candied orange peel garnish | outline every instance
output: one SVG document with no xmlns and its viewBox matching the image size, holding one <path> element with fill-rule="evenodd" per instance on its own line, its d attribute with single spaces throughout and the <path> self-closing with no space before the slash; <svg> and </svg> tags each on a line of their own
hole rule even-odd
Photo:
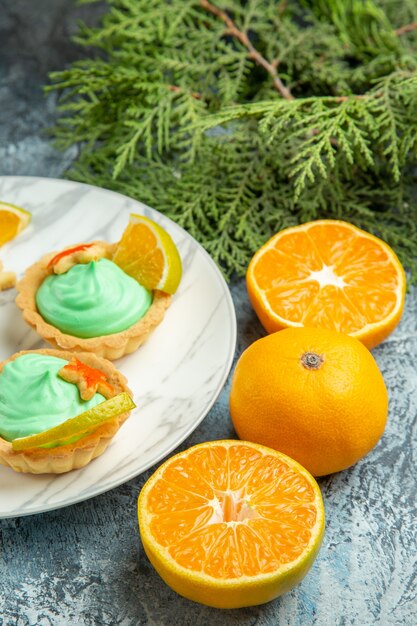
<svg viewBox="0 0 417 626">
<path fill-rule="evenodd" d="M 108 400 L 116 395 L 116 390 L 108 381 L 104 373 L 99 370 L 89 366 L 74 357 L 72 361 L 60 369 L 58 373 L 61 378 L 69 383 L 76 384 L 79 390 L 81 398 L 86 401 L 91 399 L 97 392 L 104 396 Z"/>
<path fill-rule="evenodd" d="M 48 263 L 47 268 L 49 270 L 56 274 L 62 274 L 68 271 L 72 267 L 77 264 L 86 264 L 92 261 L 95 261 L 106 256 L 106 248 L 100 244 L 90 243 L 92 244 L 81 244 L 65 250 L 55 255 Z"/>
</svg>

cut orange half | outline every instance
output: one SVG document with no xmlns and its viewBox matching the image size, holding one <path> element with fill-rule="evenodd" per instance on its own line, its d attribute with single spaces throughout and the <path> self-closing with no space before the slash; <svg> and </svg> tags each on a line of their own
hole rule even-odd
<svg viewBox="0 0 417 626">
<path fill-rule="evenodd" d="M 269 333 L 291 326 L 320 327 L 346 333 L 362 341 L 370 349 L 385 339 L 400 321 L 404 305 L 406 282 L 404 270 L 393 250 L 382 240 L 346 222 L 333 220 L 323 220 L 308 223 L 281 231 L 269 240 L 253 257 L 247 271 L 247 287 L 251 302 L 262 324 Z"/>
<path fill-rule="evenodd" d="M 125 391 L 101 403 L 74 417 L 69 419 L 54 427 L 40 433 L 12 440 L 12 446 L 13 450 L 18 451 L 25 450 L 41 446 L 52 446 L 64 444 L 66 439 L 89 432 L 103 423 L 135 408 L 135 404 L 129 395 Z"/>
<path fill-rule="evenodd" d="M 146 554 L 164 581 L 179 594 L 200 603 L 221 608 L 234 608 L 264 603 L 289 590 L 303 578 L 311 566 L 319 550 L 324 529 L 324 508 L 319 488 L 313 477 L 298 463 L 281 453 L 256 444 L 230 440 L 209 442 L 195 446 L 169 459 L 154 473 L 142 489 L 138 503 L 140 533 Z"/>
<path fill-rule="evenodd" d="M 14 205 L 0 201 L 0 246 L 11 240 L 19 234 L 29 223 L 31 219 L 31 214 L 23 209 Z"/>
<path fill-rule="evenodd" d="M 117 245 L 112 260 L 125 272 L 134 278 L 143 286 L 150 290 L 160 290 L 170 294 L 175 293 L 181 280 L 182 266 L 179 253 L 171 237 L 159 224 L 144 216 L 131 214 L 129 223 L 124 232 L 120 241 Z"/>
</svg>

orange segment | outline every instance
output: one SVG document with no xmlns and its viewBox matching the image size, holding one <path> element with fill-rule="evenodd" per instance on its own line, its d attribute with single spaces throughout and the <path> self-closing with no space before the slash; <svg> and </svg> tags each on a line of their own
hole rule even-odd
<svg viewBox="0 0 417 626">
<path fill-rule="evenodd" d="M 355 233 L 350 230 L 346 230 L 345 223 L 332 220 L 322 220 L 310 223 L 311 228 L 308 229 L 307 234 L 310 240 L 310 245 L 314 246 L 320 257 L 320 269 L 323 263 L 327 265 L 331 265 L 340 261 L 346 255 L 346 245 L 350 246 L 351 242 L 355 239 Z M 293 239 L 290 233 L 289 238 Z"/>
<path fill-rule="evenodd" d="M 399 322 L 404 304 L 406 280 L 404 271 L 394 252 L 385 242 L 346 222 L 334 220 L 320 220 L 284 230 L 272 237 L 253 257 L 247 270 L 247 284 L 250 300 L 262 324 L 269 333 L 291 326 L 303 326 L 327 328 L 355 336 L 369 348 L 374 347 L 388 336 Z"/>
<path fill-rule="evenodd" d="M 29 224 L 31 217 L 30 213 L 21 208 L 11 204 L 0 201 L 0 246 L 11 240 L 15 237 Z"/>
<path fill-rule="evenodd" d="M 137 504 L 141 537 L 147 555 L 161 576 L 174 590 L 190 599 L 213 606 L 228 608 L 263 603 L 285 592 L 304 577 L 318 552 L 324 528 L 324 510 L 319 488 L 312 476 L 296 462 L 283 454 L 259 445 L 241 441 L 215 441 L 198 445 L 171 458 L 159 468 L 143 487 Z"/>
<path fill-rule="evenodd" d="M 179 565 L 185 569 L 193 569 L 194 571 L 201 572 L 206 559 L 206 555 L 211 553 L 215 548 L 217 543 L 224 533 L 224 528 L 219 524 L 215 524 L 199 530 L 188 539 L 170 547 L 168 551 L 169 556 Z"/>
<path fill-rule="evenodd" d="M 132 214 L 129 223 L 116 247 L 112 260 L 128 274 L 149 290 L 160 290 L 173 295 L 177 289 L 182 276 L 182 265 L 178 251 L 170 235 L 157 223 L 146 217 Z"/>
<path fill-rule="evenodd" d="M 301 282 L 302 281 L 291 284 L 287 284 L 264 291 L 268 303 L 277 315 L 285 319 L 291 318 L 294 325 L 302 325 L 305 317 L 306 312 L 309 308 L 312 302 L 314 302 L 320 291 L 319 285 L 315 281 Z"/>
<path fill-rule="evenodd" d="M 288 265 L 296 267 L 299 270 L 303 270 L 308 272 L 312 269 L 319 270 L 322 264 L 320 256 L 315 248 L 311 245 L 311 241 L 307 233 L 302 231 L 293 232 L 292 236 L 283 236 L 279 246 L 274 246 L 275 250 L 282 253 L 285 258 L 286 256 Z"/>
<path fill-rule="evenodd" d="M 207 498 L 213 498 L 214 494 L 213 490 L 226 490 L 228 487 L 229 476 L 228 467 L 228 454 L 226 448 L 217 446 L 218 447 L 202 447 L 196 451 L 191 460 L 187 459 L 191 474 L 198 475 L 205 485 L 201 488 Z M 180 480 L 184 479 L 181 476 Z"/>
<path fill-rule="evenodd" d="M 341 289 L 333 285 L 328 285 L 320 289 L 317 285 L 318 291 L 314 298 L 310 302 L 304 313 L 302 320 L 304 326 L 311 327 L 319 327 L 346 333 L 353 335 L 371 321 L 372 310 L 368 311 L 369 307 L 369 302 L 365 304 L 363 308 L 363 314 L 360 313 L 356 299 L 351 292 L 351 299 L 346 288 Z M 378 310 L 377 317 L 379 320 L 380 314 Z"/>
<path fill-rule="evenodd" d="M 177 460 L 178 462 L 166 468 L 164 475 L 164 479 L 178 488 L 183 488 L 186 481 L 186 488 L 189 492 L 200 495 L 207 499 L 212 499 L 214 496 L 213 488 L 203 475 L 197 470 L 195 469 L 199 467 L 197 458 L 192 460 L 186 456 Z"/>
<path fill-rule="evenodd" d="M 241 575 L 248 576 L 255 576 L 260 573 L 267 574 L 276 571 L 283 563 L 280 552 L 273 549 L 274 540 L 270 537 L 265 542 L 265 538 L 259 531 L 259 525 L 258 520 L 253 520 L 247 525 L 238 525 L 235 530 L 240 564 L 241 568 Z M 267 523 L 268 528 L 267 533 L 271 533 L 271 524 Z"/>
<path fill-rule="evenodd" d="M 283 458 L 282 458 L 280 463 L 276 463 L 274 457 L 270 455 L 262 455 L 256 467 L 256 472 L 248 479 L 246 488 L 249 493 L 254 494 L 256 491 L 258 494 L 266 489 L 267 491 L 274 487 L 281 475 L 286 475 L 289 469 Z"/>
<path fill-rule="evenodd" d="M 190 536 L 196 531 L 208 524 L 212 516 L 212 512 L 209 507 L 205 506 L 198 509 L 170 512 L 168 517 L 167 509 L 161 514 L 155 515 L 150 523 L 150 530 L 160 546 L 163 547 L 175 546 L 186 537 Z"/>
<path fill-rule="evenodd" d="M 172 511 L 183 511 L 191 509 L 196 509 L 206 505 L 207 499 L 200 495 L 194 493 L 187 490 L 183 490 L 179 487 L 171 484 L 165 480 L 161 480 L 156 485 L 149 497 L 149 505 L 152 511 L 156 515 L 164 515 L 169 505 Z"/>
<path fill-rule="evenodd" d="M 348 286 L 344 291 L 346 296 L 350 301 L 355 303 L 355 308 L 359 315 L 369 323 L 377 323 L 381 316 L 388 317 L 395 308 L 397 300 L 396 292 L 379 288 L 362 286 Z"/>
<path fill-rule="evenodd" d="M 269 545 L 270 549 L 281 565 L 283 565 L 300 557 L 311 539 L 311 533 L 302 527 L 296 525 L 288 526 L 282 522 L 278 524 L 270 520 L 260 519 L 253 522 L 253 528 L 261 540 L 264 545 Z"/>
<path fill-rule="evenodd" d="M 263 289 L 269 289 L 290 284 L 308 279 L 311 272 L 308 264 L 299 261 L 299 259 L 295 259 L 289 255 L 284 254 L 281 250 L 271 248 L 260 258 L 257 267 L 257 277 L 259 286 Z"/>
</svg>

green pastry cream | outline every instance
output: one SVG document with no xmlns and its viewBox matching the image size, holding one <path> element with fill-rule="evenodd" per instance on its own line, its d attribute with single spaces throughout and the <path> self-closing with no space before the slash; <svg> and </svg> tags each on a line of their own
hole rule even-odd
<svg viewBox="0 0 417 626">
<path fill-rule="evenodd" d="M 65 381 L 58 376 L 58 371 L 68 362 L 64 359 L 35 353 L 22 355 L 6 364 L 0 374 L 0 436 L 7 441 L 11 441 L 16 438 L 25 437 L 45 431 L 105 401 L 104 397 L 97 392 L 90 401 L 81 400 L 77 385 Z"/>
<path fill-rule="evenodd" d="M 37 291 L 36 302 L 39 312 L 46 321 L 65 333 L 82 338 L 96 337 L 120 332 L 130 327 L 145 315 L 152 302 L 152 294 L 107 258 L 85 264 L 74 265 L 66 274 L 48 276 Z"/>
</svg>

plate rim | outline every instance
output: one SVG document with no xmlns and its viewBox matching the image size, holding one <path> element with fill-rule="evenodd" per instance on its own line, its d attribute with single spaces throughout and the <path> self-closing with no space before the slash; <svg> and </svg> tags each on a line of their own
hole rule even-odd
<svg viewBox="0 0 417 626">
<path fill-rule="evenodd" d="M 102 187 L 63 178 L 59 178 L 35 176 L 0 175 L 0 181 L 12 179 L 16 180 L 21 179 L 48 182 L 70 184 L 76 186 L 83 186 L 92 190 L 96 190 L 138 203 L 143 209 L 147 209 L 166 220 L 185 237 L 191 239 L 212 267 L 218 281 L 222 287 L 226 301 L 229 314 L 230 332 L 230 348 L 228 357 L 223 365 L 223 372 L 210 400 L 205 406 L 196 419 L 162 454 L 156 454 L 146 463 L 112 483 L 96 490 L 91 495 L 81 492 L 68 500 L 55 504 L 47 505 L 40 508 L 32 507 L 23 511 L 13 510 L 5 514 L 0 510 L 0 519 L 11 519 L 50 512 L 92 499 L 122 485 L 139 476 L 159 462 L 164 460 L 194 432 L 207 415 L 217 400 L 224 387 L 231 369 L 236 351 L 237 335 L 237 323 L 236 312 L 230 290 L 218 266 L 200 243 L 182 227 L 159 211 L 141 201 L 116 191 Z"/>
</svg>

